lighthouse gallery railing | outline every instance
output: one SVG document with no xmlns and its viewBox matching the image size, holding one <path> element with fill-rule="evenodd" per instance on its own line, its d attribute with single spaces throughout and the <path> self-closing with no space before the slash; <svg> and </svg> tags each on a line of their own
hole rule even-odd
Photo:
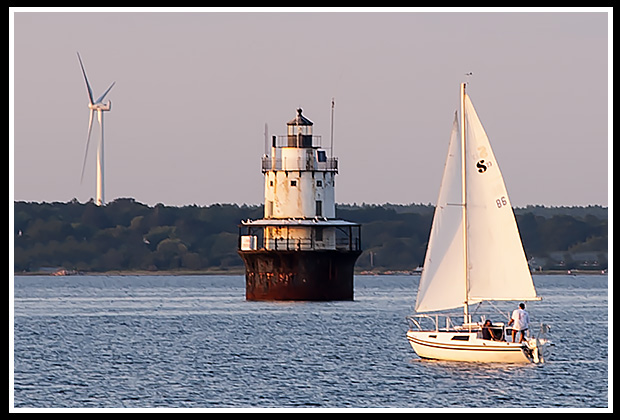
<svg viewBox="0 0 620 420">
<path fill-rule="evenodd" d="M 264 173 L 270 171 L 329 171 L 338 172 L 338 158 L 326 158 L 323 162 L 312 159 L 292 158 L 275 158 L 264 156 L 261 161 L 262 171 Z"/>
<path fill-rule="evenodd" d="M 310 238 L 304 238 L 290 237 L 287 232 L 284 237 L 274 238 L 265 237 L 263 227 L 242 225 L 239 225 L 239 236 L 238 249 L 242 250 L 263 250 L 296 251 L 321 250 L 327 250 L 331 249 L 341 251 L 361 251 L 361 225 L 355 225 L 336 227 L 337 235 L 334 242 L 327 242 L 317 239 L 315 231 Z M 247 249 L 242 244 L 242 236 L 253 237 L 253 244 Z"/>
</svg>

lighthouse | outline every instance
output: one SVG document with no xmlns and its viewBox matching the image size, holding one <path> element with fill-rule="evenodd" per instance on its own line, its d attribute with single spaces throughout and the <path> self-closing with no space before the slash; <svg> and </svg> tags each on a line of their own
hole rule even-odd
<svg viewBox="0 0 620 420">
<path fill-rule="evenodd" d="M 239 227 L 239 253 L 245 264 L 246 300 L 353 300 L 353 285 L 354 265 L 361 252 L 361 226 L 357 223 L 336 219 L 335 204 L 335 178 L 338 172 L 338 160 L 321 147 L 321 137 L 313 135 L 313 122 L 304 116 L 300 107 L 295 117 L 287 123 L 287 135 L 271 137 L 271 152 L 262 157 L 262 171 L 264 175 L 264 215 L 263 219 L 242 221 Z"/>
</svg>

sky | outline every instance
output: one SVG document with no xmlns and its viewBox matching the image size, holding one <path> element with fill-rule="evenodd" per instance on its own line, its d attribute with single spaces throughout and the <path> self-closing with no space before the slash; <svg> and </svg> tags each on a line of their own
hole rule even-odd
<svg viewBox="0 0 620 420">
<path fill-rule="evenodd" d="M 194 9 L 50 9 L 12 8 L 10 13 L 10 190 L 13 200 L 43 202 L 87 201 L 95 196 L 95 169 L 98 128 L 94 125 L 84 178 L 80 181 L 88 126 L 88 97 L 76 53 L 80 53 L 96 98 L 115 80 L 116 84 L 106 98 L 112 100 L 112 109 L 105 114 L 105 199 L 132 198 L 147 205 L 210 205 L 216 203 L 263 204 L 264 184 L 260 160 L 265 151 L 264 130 L 267 123 L 269 135 L 283 135 L 298 106 L 314 124 L 314 135 L 322 135 L 323 147 L 330 147 L 331 101 L 335 101 L 333 128 L 334 155 L 340 160 L 335 192 L 337 203 L 436 203 L 454 114 L 459 105 L 459 83 L 467 81 L 469 94 L 490 139 L 514 206 L 610 205 L 612 123 L 609 118 L 612 101 L 611 9 L 545 9 L 541 12 L 506 9 L 342 9 L 335 12 L 319 9 Z"/>
</svg>

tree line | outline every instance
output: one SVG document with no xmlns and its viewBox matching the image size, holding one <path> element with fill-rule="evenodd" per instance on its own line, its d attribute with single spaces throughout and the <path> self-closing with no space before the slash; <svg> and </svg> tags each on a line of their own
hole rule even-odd
<svg viewBox="0 0 620 420">
<path fill-rule="evenodd" d="M 214 204 L 209 206 L 192 205 L 179 207 L 161 205 L 149 206 L 128 198 L 121 198 L 101 207 L 92 202 L 80 203 L 76 200 L 65 203 L 14 202 L 14 273 L 35 272 L 61 268 L 83 272 L 188 270 L 193 271 L 218 270 L 240 272 L 243 268 L 243 262 L 237 253 L 239 224 L 241 220 L 263 218 L 263 205 Z M 597 206 L 564 208 L 535 206 L 516 210 L 517 221 L 528 259 L 538 267 L 545 269 L 561 269 L 580 268 L 607 269 L 607 208 Z M 423 264 L 434 208 L 430 205 L 363 205 L 337 205 L 337 218 L 362 223 L 362 246 L 364 250 L 356 265 L 357 270 L 411 270 Z"/>
</svg>

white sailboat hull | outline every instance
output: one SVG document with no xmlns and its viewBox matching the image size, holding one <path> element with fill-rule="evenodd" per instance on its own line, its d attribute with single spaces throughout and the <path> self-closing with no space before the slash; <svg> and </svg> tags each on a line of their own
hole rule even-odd
<svg viewBox="0 0 620 420">
<path fill-rule="evenodd" d="M 407 337 L 413 349 L 420 358 L 451 361 L 494 363 L 538 363 L 543 361 L 542 356 L 539 352 L 541 348 L 537 339 L 531 339 L 524 343 L 516 343 L 501 341 L 486 340 L 479 338 L 477 332 L 443 331 L 418 331 L 408 330 Z"/>
</svg>

